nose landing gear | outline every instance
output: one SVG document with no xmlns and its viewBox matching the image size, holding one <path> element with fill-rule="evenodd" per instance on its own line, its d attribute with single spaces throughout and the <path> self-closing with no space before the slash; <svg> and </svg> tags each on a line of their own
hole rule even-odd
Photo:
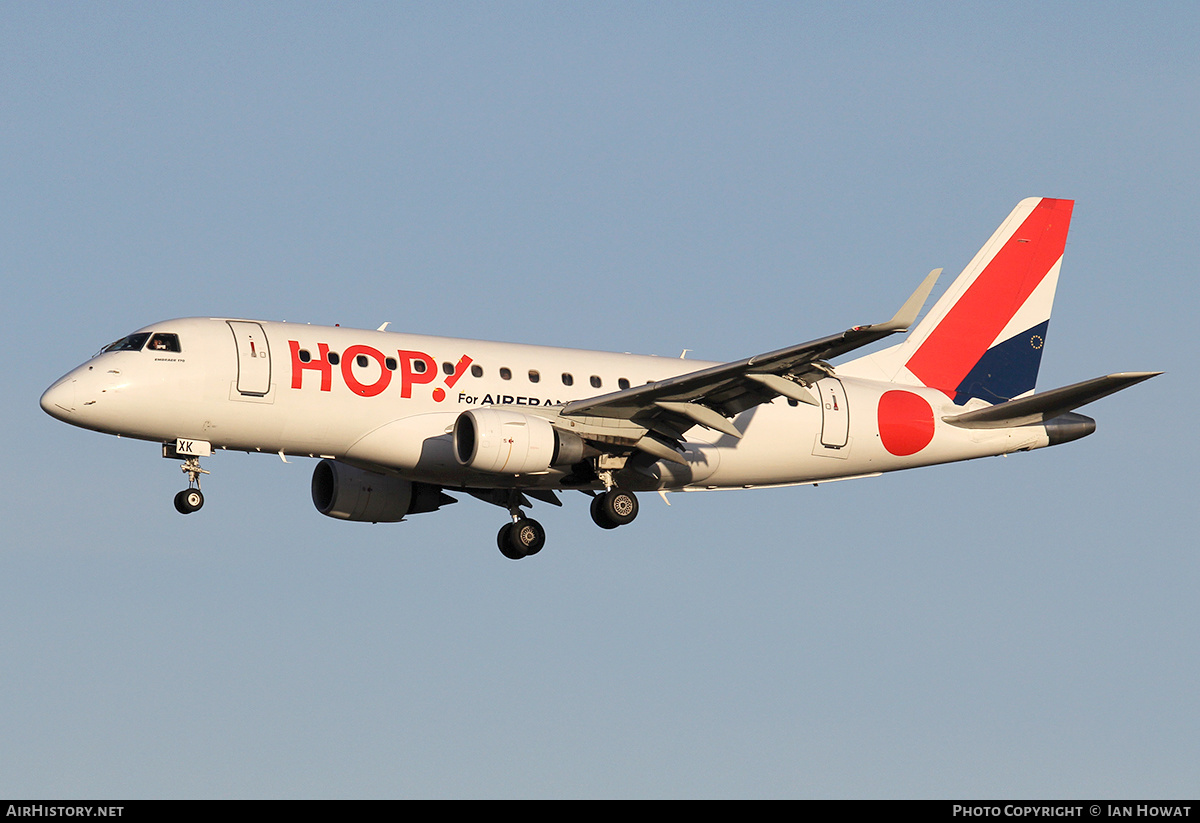
<svg viewBox="0 0 1200 823">
<path fill-rule="evenodd" d="M 174 504 L 176 510 L 182 514 L 189 514 L 198 510 L 203 506 L 204 497 L 200 489 L 200 476 L 210 472 L 200 467 L 200 457 L 212 455 L 212 445 L 207 441 L 179 438 L 174 443 L 166 442 L 162 444 L 162 457 L 169 459 L 184 458 L 181 471 L 188 476 L 189 486 L 175 495 Z"/>
<path fill-rule="evenodd" d="M 189 487 L 177 493 L 174 498 L 175 509 L 182 514 L 190 514 L 200 509 L 204 502 L 204 497 L 200 489 L 200 474 L 209 474 L 208 470 L 201 469 L 198 456 L 188 456 L 180 469 L 188 475 Z"/>
</svg>

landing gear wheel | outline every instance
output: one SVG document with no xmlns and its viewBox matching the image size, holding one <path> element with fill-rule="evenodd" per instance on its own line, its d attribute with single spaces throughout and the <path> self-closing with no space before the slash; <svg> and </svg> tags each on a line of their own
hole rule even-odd
<svg viewBox="0 0 1200 823">
<path fill-rule="evenodd" d="M 633 493 L 618 488 L 614 488 L 596 497 L 591 504 L 591 514 L 595 522 L 603 528 L 610 529 L 630 523 L 635 519 L 638 513 L 639 507 L 636 497 Z"/>
<path fill-rule="evenodd" d="M 537 553 L 541 550 L 545 543 L 545 529 L 536 521 L 525 517 L 501 527 L 497 537 L 498 547 L 503 555 L 509 559 L 518 560 Z"/>
<path fill-rule="evenodd" d="M 523 558 L 525 554 L 513 548 L 510 543 L 510 533 L 514 523 L 506 523 L 499 531 L 497 535 L 497 545 L 501 553 L 506 557 L 513 560 L 518 560 Z"/>
<path fill-rule="evenodd" d="M 596 525 L 603 529 L 609 530 L 617 528 L 618 524 L 610 521 L 605 514 L 603 510 L 604 495 L 598 495 L 592 499 L 590 506 L 590 513 L 592 518 Z"/>
<path fill-rule="evenodd" d="M 190 488 L 177 493 L 174 499 L 175 508 L 182 514 L 189 514 L 198 510 L 203 506 L 204 498 L 200 490 L 194 488 Z"/>
</svg>

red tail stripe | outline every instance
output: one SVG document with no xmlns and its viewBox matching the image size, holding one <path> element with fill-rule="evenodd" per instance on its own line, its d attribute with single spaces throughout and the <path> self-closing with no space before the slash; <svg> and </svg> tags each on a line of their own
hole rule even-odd
<svg viewBox="0 0 1200 823">
<path fill-rule="evenodd" d="M 1062 257 L 1074 202 L 1069 200 L 1043 199 L 984 269 L 908 361 L 907 367 L 924 385 L 937 388 L 951 395 L 1058 260 Z"/>
</svg>

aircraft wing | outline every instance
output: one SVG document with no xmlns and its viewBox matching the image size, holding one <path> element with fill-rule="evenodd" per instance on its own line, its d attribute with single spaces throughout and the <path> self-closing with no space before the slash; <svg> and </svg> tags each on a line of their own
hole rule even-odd
<svg viewBox="0 0 1200 823">
<path fill-rule="evenodd" d="M 564 417 L 590 417 L 629 420 L 658 434 L 668 442 L 682 440 L 684 432 L 696 424 L 737 437 L 742 435 L 729 419 L 743 411 L 781 396 L 813 405 L 819 403 L 806 386 L 833 372 L 825 361 L 909 328 L 916 319 L 941 272 L 935 268 L 891 319 L 884 323 L 852 327 L 842 333 L 724 364 L 611 393 L 568 403 L 559 412 Z"/>
</svg>

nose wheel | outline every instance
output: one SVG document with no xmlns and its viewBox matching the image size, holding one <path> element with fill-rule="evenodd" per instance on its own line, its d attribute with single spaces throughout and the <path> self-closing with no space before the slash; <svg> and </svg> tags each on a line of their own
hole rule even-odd
<svg viewBox="0 0 1200 823">
<path fill-rule="evenodd" d="M 177 511 L 182 514 L 190 514 L 200 509 L 204 502 L 204 497 L 200 489 L 200 475 L 210 473 L 201 468 L 198 457 L 187 457 L 181 467 L 182 471 L 188 475 L 189 487 L 177 493 L 174 498 L 174 504 Z"/>
<path fill-rule="evenodd" d="M 182 514 L 189 514 L 201 508 L 203 504 L 204 500 L 202 492 L 197 488 L 190 488 L 179 492 L 175 495 L 174 502 L 175 508 Z"/>
</svg>

